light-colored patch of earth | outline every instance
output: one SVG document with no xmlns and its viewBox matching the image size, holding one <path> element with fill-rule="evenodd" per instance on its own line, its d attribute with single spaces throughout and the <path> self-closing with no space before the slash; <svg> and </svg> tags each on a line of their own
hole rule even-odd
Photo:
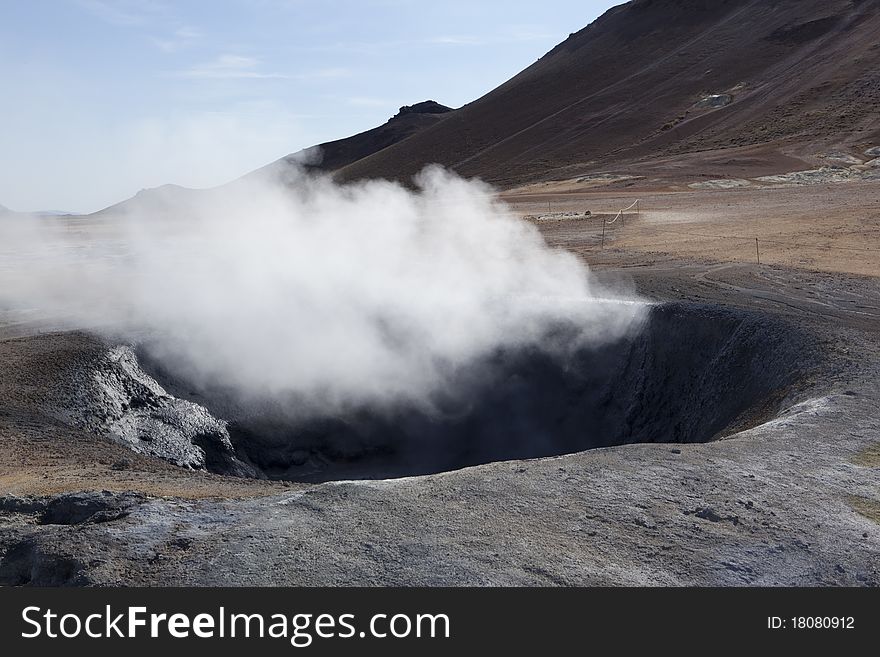
<svg viewBox="0 0 880 657">
<path fill-rule="evenodd" d="M 733 102 L 733 97 L 729 94 L 712 94 L 701 99 L 694 104 L 694 107 L 698 109 L 718 109 L 726 106 Z"/>
<path fill-rule="evenodd" d="M 867 498 L 854 496 L 849 498 L 849 502 L 853 509 L 866 518 L 877 524 L 880 524 L 880 502 Z"/>
<path fill-rule="evenodd" d="M 869 181 L 874 180 L 880 180 L 880 175 L 876 172 L 859 167 L 824 167 L 819 169 L 800 171 L 782 174 L 760 177 L 755 180 L 763 183 L 799 185 L 816 185 L 851 182 L 863 180 Z"/>
<path fill-rule="evenodd" d="M 824 153 L 820 153 L 815 156 L 819 159 L 824 160 L 837 164 L 848 165 L 858 165 L 863 164 L 864 160 L 856 157 L 849 153 L 840 151 L 834 151 L 836 152 Z"/>
<path fill-rule="evenodd" d="M 753 182 L 743 179 L 715 179 L 702 182 L 692 183 L 688 186 L 693 189 L 730 189 L 750 186 Z"/>
<path fill-rule="evenodd" d="M 516 193 L 540 193 L 544 194 L 573 191 L 583 191 L 595 188 L 599 188 L 626 182 L 641 180 L 641 176 L 636 175 L 612 173 L 596 173 L 562 180 L 533 183 L 519 187 L 512 191 Z"/>
<path fill-rule="evenodd" d="M 880 468 L 880 442 L 874 442 L 861 451 L 854 457 L 853 462 L 857 465 L 874 468 Z"/>
</svg>

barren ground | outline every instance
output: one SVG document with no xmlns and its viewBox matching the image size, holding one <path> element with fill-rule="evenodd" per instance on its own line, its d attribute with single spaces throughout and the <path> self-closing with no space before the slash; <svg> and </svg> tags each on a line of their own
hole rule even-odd
<svg viewBox="0 0 880 657">
<path fill-rule="evenodd" d="M 671 259 L 717 264 L 732 263 L 757 264 L 756 241 L 757 237 L 761 265 L 813 272 L 831 272 L 880 277 L 880 186 L 877 182 L 794 186 L 751 186 L 747 188 L 707 190 L 677 189 L 614 185 L 619 191 L 603 187 L 590 190 L 576 184 L 555 184 L 545 190 L 541 184 L 505 193 L 504 197 L 519 214 L 544 218 L 538 222 L 549 243 L 580 253 L 591 265 L 601 267 L 645 266 Z M 640 215 L 633 209 L 606 230 L 605 250 L 601 248 L 602 218 L 612 221 L 620 209 L 627 207 L 639 199 Z M 592 211 L 597 217 L 556 221 L 555 214 Z"/>
<path fill-rule="evenodd" d="M 716 443 L 685 445 L 631 445 L 552 458 L 491 464 L 449 473 L 382 482 L 347 482 L 311 485 L 245 480 L 189 471 L 134 453 L 104 437 L 70 429 L 62 420 L 48 418 L 40 393 L 91 344 L 89 335 L 62 332 L 36 338 L 30 321 L 0 324 L 0 493 L 7 494 L 0 516 L 0 582 L 22 584 L 464 584 L 527 585 L 570 584 L 880 585 L 880 471 L 877 456 L 880 426 L 880 184 L 850 184 L 722 190 L 604 188 L 585 191 L 526 189 L 504 195 L 522 215 L 540 215 L 585 210 L 610 217 L 639 198 L 642 212 L 610 227 L 601 249 L 599 220 L 537 221 L 549 243 L 579 253 L 606 280 L 633 286 L 648 299 L 704 302 L 767 312 L 808 331 L 824 361 L 798 402 L 774 420 Z M 47 522 L 48 499 L 59 494 L 102 490 L 145 494 L 131 499 L 109 494 L 87 503 L 124 509 L 104 521 Z M 762 264 L 756 264 L 754 237 L 758 236 Z"/>
</svg>

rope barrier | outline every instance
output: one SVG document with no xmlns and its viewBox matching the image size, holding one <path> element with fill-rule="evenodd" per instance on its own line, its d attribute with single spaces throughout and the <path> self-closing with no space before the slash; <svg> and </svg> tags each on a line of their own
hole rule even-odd
<svg viewBox="0 0 880 657">
<path fill-rule="evenodd" d="M 638 198 L 632 205 L 627 208 L 620 210 L 617 215 L 612 221 L 608 222 L 608 225 L 612 225 L 619 219 L 620 219 L 624 212 L 628 211 L 635 207 L 641 202 Z"/>
</svg>

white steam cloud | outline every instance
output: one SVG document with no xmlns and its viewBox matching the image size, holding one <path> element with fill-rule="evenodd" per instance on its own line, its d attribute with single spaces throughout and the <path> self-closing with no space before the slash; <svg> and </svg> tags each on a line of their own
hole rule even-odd
<svg viewBox="0 0 880 657">
<path fill-rule="evenodd" d="M 420 174 L 415 191 L 383 180 L 340 186 L 328 178 L 288 172 L 286 181 L 252 177 L 216 190 L 198 192 L 169 187 L 146 192 L 111 211 L 79 219 L 0 218 L 0 310 L 31 308 L 57 325 L 98 329 L 132 340 L 149 339 L 162 360 L 203 384 L 221 383 L 244 396 L 292 399 L 306 412 L 336 412 L 365 405 L 425 404 L 450 383 L 452 373 L 500 349 L 549 346 L 551 333 L 562 324 L 578 326 L 578 340 L 598 344 L 617 339 L 639 324 L 642 304 L 609 300 L 577 257 L 548 247 L 535 227 L 516 218 L 488 186 L 431 167 Z"/>
</svg>

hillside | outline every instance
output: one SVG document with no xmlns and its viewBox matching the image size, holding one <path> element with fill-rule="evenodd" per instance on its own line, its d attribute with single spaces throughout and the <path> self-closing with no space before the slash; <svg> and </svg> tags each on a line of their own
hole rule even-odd
<svg viewBox="0 0 880 657">
<path fill-rule="evenodd" d="M 434 125 L 448 116 L 454 110 L 432 100 L 428 100 L 414 105 L 401 107 L 398 113 L 383 125 L 347 138 L 325 143 L 298 153 L 282 158 L 281 162 L 305 162 L 307 167 L 313 170 L 334 171 L 400 142 Z"/>
<path fill-rule="evenodd" d="M 586 28 L 574 34 L 510 81 L 417 134 L 343 167 L 337 175 L 344 180 L 372 177 L 406 179 L 427 163 L 438 162 L 469 176 L 479 176 L 504 187 L 542 179 L 557 179 L 637 163 L 649 169 L 651 160 L 663 158 L 665 168 L 696 173 L 707 166 L 757 175 L 795 169 L 817 153 L 839 150 L 857 154 L 880 142 L 880 43 L 880 3 L 876 0 L 636 0 L 614 8 Z"/>
</svg>

